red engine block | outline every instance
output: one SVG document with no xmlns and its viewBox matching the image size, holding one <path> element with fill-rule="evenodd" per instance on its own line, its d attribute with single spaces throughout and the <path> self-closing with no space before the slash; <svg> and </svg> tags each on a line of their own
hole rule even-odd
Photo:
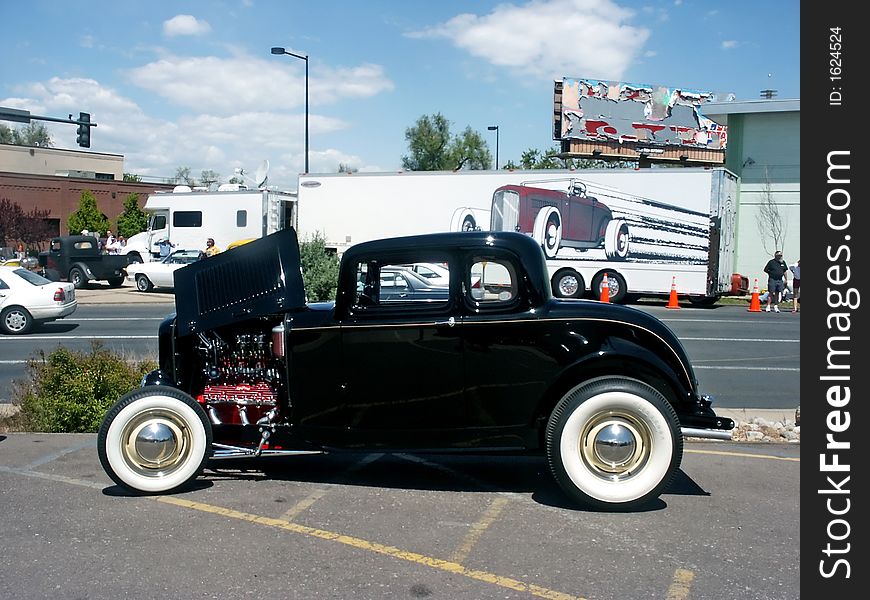
<svg viewBox="0 0 870 600">
<path fill-rule="evenodd" d="M 222 424 L 229 424 L 242 425 L 255 423 L 278 403 L 278 397 L 274 388 L 264 381 L 252 384 L 229 384 L 207 385 L 201 394 L 196 397 L 197 401 L 207 406 L 209 415 L 213 422 L 216 418 Z"/>
</svg>

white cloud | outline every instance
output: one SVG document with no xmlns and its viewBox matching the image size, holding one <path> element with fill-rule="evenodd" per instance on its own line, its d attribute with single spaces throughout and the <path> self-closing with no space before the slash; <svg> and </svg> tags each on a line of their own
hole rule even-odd
<svg viewBox="0 0 870 600">
<path fill-rule="evenodd" d="M 305 82 L 304 64 L 297 65 L 295 61 L 267 60 L 240 55 L 232 58 L 167 56 L 159 60 L 129 71 L 127 75 L 131 82 L 165 98 L 174 104 L 209 113 L 230 114 L 247 111 L 303 107 Z M 380 65 L 364 64 L 355 67 L 345 68 L 320 67 L 316 78 L 309 77 L 309 106 L 337 103 L 350 98 L 366 98 L 394 88 Z"/>
<path fill-rule="evenodd" d="M 203 20 L 199 20 L 191 15 L 177 15 L 163 23 L 163 31 L 164 35 L 171 37 L 175 36 L 202 35 L 209 33 L 211 28 L 208 22 Z"/>
<path fill-rule="evenodd" d="M 739 42 L 735 40 L 724 40 L 721 44 L 721 48 L 724 50 L 728 50 L 736 48 L 739 44 Z"/>
<path fill-rule="evenodd" d="M 501 4 L 487 15 L 461 14 L 439 25 L 406 35 L 419 38 L 448 38 L 456 46 L 477 57 L 519 73 L 550 80 L 565 77 L 594 77 L 606 79 L 621 79 L 651 33 L 648 29 L 627 24 L 635 14 L 609 0 L 533 0 L 523 5 Z"/>
</svg>

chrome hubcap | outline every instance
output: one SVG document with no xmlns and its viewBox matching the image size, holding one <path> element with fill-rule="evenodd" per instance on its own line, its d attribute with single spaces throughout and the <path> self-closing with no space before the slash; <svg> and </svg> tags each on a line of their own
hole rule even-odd
<svg viewBox="0 0 870 600">
<path fill-rule="evenodd" d="M 576 277 L 572 276 L 567 276 L 559 279 L 559 288 L 563 295 L 570 296 L 576 293 L 578 289 L 579 285 Z"/>
<path fill-rule="evenodd" d="M 15 331 L 21 330 L 26 324 L 26 320 L 23 314 L 19 312 L 11 312 L 7 314 L 5 322 L 8 329 Z"/>
<path fill-rule="evenodd" d="M 611 412 L 598 414 L 586 424 L 579 441 L 579 452 L 584 462 L 598 476 L 615 482 L 631 477 L 643 467 L 649 458 L 651 450 L 651 432 L 641 419 L 628 412 Z"/>
<path fill-rule="evenodd" d="M 138 474 L 150 477 L 162 477 L 184 464 L 190 455 L 191 447 L 191 432 L 180 415 L 165 409 L 152 409 L 137 415 L 125 426 L 122 436 L 124 458 L 129 467 Z"/>
</svg>

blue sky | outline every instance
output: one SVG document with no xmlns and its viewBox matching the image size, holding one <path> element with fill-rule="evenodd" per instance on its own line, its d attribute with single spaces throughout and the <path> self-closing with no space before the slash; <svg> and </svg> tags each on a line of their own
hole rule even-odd
<svg viewBox="0 0 870 600">
<path fill-rule="evenodd" d="M 365 171 L 398 171 L 407 149 L 404 131 L 424 114 L 443 113 L 456 134 L 468 126 L 480 132 L 495 155 L 496 135 L 486 127 L 498 125 L 499 161 L 518 160 L 523 150 L 552 148 L 552 81 L 563 77 L 613 80 L 736 94 L 736 100 L 758 100 L 760 89 L 777 89 L 779 98 L 800 98 L 799 2 L 795 0 L 708 2 L 697 0 L 543 0 L 502 2 L 483 0 L 425 2 L 373 0 L 319 2 L 294 0 L 142 1 L 80 0 L 69 5 L 51 0 L 3 1 L 4 30 L 0 40 L 0 106 L 28 110 L 35 115 L 63 118 L 84 110 L 96 122 L 90 150 L 125 155 L 125 171 L 151 177 L 172 177 L 178 167 L 189 167 L 195 177 L 210 168 L 227 181 L 238 167 L 253 175 L 263 159 L 270 162 L 269 184 L 292 190 L 304 165 L 305 61 L 269 53 L 273 45 L 309 57 L 309 159 L 311 172 L 336 172 L 340 162 Z M 74 126 L 47 123 L 56 147 L 77 149 Z"/>
</svg>

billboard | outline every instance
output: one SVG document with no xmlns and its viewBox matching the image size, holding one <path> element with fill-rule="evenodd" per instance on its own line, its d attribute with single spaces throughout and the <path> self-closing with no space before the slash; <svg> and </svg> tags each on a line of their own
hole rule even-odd
<svg viewBox="0 0 870 600">
<path fill-rule="evenodd" d="M 703 107 L 706 103 L 733 100 L 733 94 L 722 94 L 656 85 L 638 84 L 577 78 L 564 78 L 556 85 L 561 97 L 557 113 L 558 127 L 556 134 L 560 140 L 630 144 L 640 148 L 667 148 L 700 149 L 724 151 L 727 143 L 727 127 L 704 116 Z"/>
</svg>

